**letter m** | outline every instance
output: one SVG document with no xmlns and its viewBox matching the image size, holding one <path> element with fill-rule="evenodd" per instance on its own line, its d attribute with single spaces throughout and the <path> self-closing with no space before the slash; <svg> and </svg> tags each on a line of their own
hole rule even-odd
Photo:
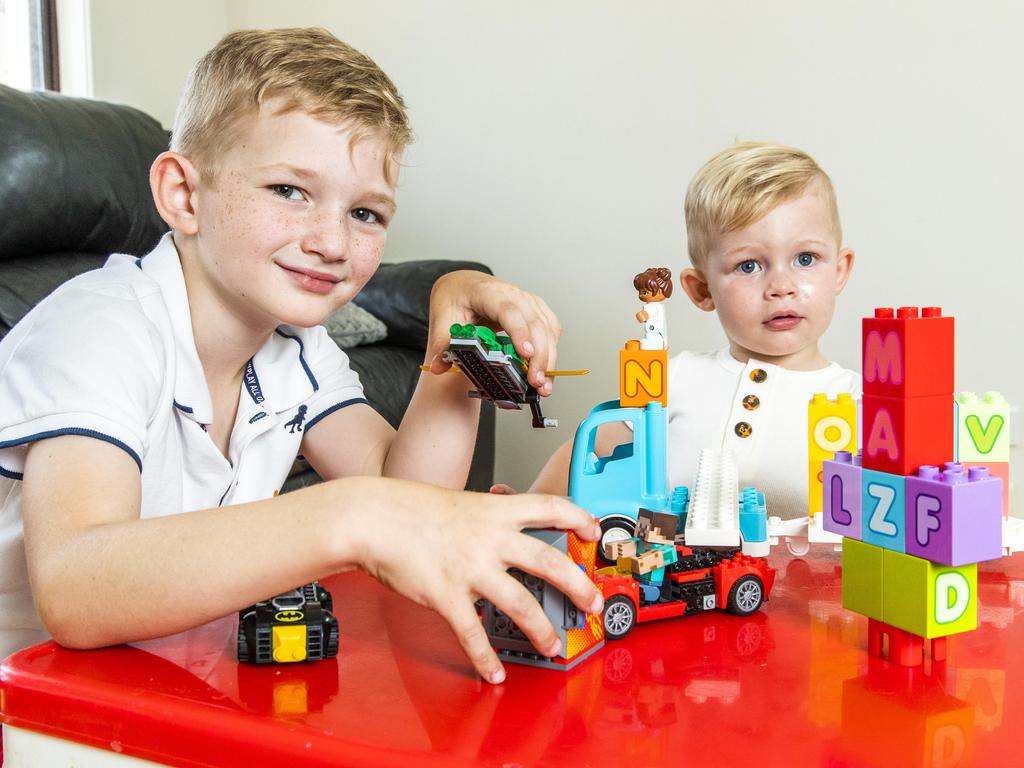
<svg viewBox="0 0 1024 768">
<path fill-rule="evenodd" d="M 890 382 L 895 385 L 901 384 L 903 380 L 901 340 L 898 334 L 892 330 L 886 334 L 883 341 L 880 331 L 872 330 L 868 334 L 865 340 L 863 377 L 866 382 Z"/>
</svg>

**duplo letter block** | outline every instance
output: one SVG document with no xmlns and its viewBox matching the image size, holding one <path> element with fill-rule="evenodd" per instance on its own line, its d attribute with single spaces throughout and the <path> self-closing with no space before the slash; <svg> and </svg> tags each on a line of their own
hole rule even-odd
<svg viewBox="0 0 1024 768">
<path fill-rule="evenodd" d="M 923 465 L 941 466 L 953 460 L 954 446 L 953 401 L 951 395 L 942 395 L 907 398 L 896 398 L 865 394 L 863 400 L 864 435 L 862 464 L 866 468 L 899 475 L 910 475 Z"/>
<path fill-rule="evenodd" d="M 843 607 L 872 619 L 881 620 L 883 605 L 882 599 L 883 555 L 882 548 L 852 538 L 844 538 L 842 545 L 842 561 L 841 594 Z"/>
<path fill-rule="evenodd" d="M 833 460 L 824 460 L 823 465 L 823 529 L 854 539 L 862 539 L 862 469 L 859 455 L 855 457 L 848 451 L 838 451 Z"/>
<path fill-rule="evenodd" d="M 963 465 L 950 463 L 941 471 L 935 466 L 922 466 L 916 474 L 906 478 L 906 553 L 942 564 L 956 566 L 996 559 L 1002 557 L 1002 480 L 990 476 L 986 468 L 974 468 L 965 472 Z"/>
<path fill-rule="evenodd" d="M 1009 508 L 1010 470 L 1009 462 L 961 462 L 966 470 L 977 467 L 986 467 L 991 477 L 996 477 L 1002 480 L 1002 515 L 1004 518 L 1008 516 Z"/>
<path fill-rule="evenodd" d="M 957 401 L 957 462 L 1008 462 L 1010 451 L 1010 408 L 1008 403 L 999 392 L 987 392 L 980 400 L 973 392 L 962 392 Z"/>
<path fill-rule="evenodd" d="M 861 474 L 862 480 L 862 527 L 861 540 L 896 552 L 905 552 L 905 488 L 906 480 L 904 476 L 864 469 Z"/>
<path fill-rule="evenodd" d="M 640 350 L 640 341 L 630 340 L 620 352 L 620 407 L 645 407 L 649 402 L 656 401 L 667 407 L 667 350 Z"/>
<path fill-rule="evenodd" d="M 831 459 L 837 451 L 857 451 L 857 403 L 849 393 L 840 393 L 835 400 L 828 399 L 825 394 L 816 393 L 808 405 L 808 470 L 809 484 L 808 488 L 809 514 L 814 515 L 822 510 L 822 460 Z"/>
<path fill-rule="evenodd" d="M 882 558 L 882 621 L 896 627 L 928 639 L 974 630 L 977 626 L 977 564 L 970 564 L 957 567 L 938 564 L 914 556 L 883 549 Z"/>
<path fill-rule="evenodd" d="M 952 395 L 954 370 L 954 322 L 952 317 L 942 317 L 940 307 L 925 307 L 919 312 L 917 307 L 901 307 L 894 313 L 893 308 L 876 308 L 872 318 L 864 318 L 862 322 L 863 380 L 864 393 L 892 397 L 917 397 L 931 395 Z"/>
</svg>

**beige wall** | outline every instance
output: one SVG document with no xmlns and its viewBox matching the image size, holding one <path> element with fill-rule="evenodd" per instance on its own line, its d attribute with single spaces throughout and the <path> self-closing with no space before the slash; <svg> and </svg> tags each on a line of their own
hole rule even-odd
<svg viewBox="0 0 1024 768">
<path fill-rule="evenodd" d="M 169 123 L 180 83 L 192 60 L 227 28 L 320 24 L 369 53 L 391 74 L 408 101 L 418 139 L 407 156 L 389 258 L 474 258 L 547 298 L 566 324 L 559 366 L 594 370 L 585 380 L 562 381 L 545 407 L 563 426 L 534 433 L 525 414 L 500 414 L 498 479 L 526 487 L 548 452 L 568 437 L 592 404 L 616 396 L 616 348 L 636 332 L 631 275 L 650 264 L 681 268 L 686 262 L 681 203 L 688 178 L 708 155 L 736 139 L 771 138 L 806 148 L 831 173 L 839 194 L 847 243 L 858 251 L 857 267 L 823 347 L 846 367 L 859 367 L 859 318 L 881 304 L 937 304 L 958 317 L 957 383 L 960 388 L 1001 390 L 1013 402 L 1024 404 L 1024 375 L 1015 310 L 1024 276 L 1016 227 L 1024 162 L 1024 63 L 1019 44 L 1024 6 L 1005 2 L 822 3 L 788 0 L 768 4 L 649 2 L 630 5 L 579 0 L 516 5 L 474 2 L 307 2 L 296 6 L 264 0 L 178 3 L 174 18 L 123 0 L 92 0 L 96 95 L 137 104 Z M 714 318 L 693 310 L 681 293 L 668 304 L 671 345 L 676 348 L 715 348 L 724 342 Z"/>
</svg>

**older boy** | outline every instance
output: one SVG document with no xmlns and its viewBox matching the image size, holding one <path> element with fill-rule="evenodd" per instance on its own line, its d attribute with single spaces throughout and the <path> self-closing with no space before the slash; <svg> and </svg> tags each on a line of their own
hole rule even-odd
<svg viewBox="0 0 1024 768">
<path fill-rule="evenodd" d="M 554 550 L 521 533 L 522 527 L 569 527 L 591 541 L 598 533 L 588 515 L 561 500 L 537 497 L 507 501 L 425 485 L 464 486 L 479 416 L 462 377 L 424 376 L 397 433 L 368 406 L 347 360 L 317 324 L 356 295 L 378 266 L 394 204 L 399 156 L 410 137 L 403 102 L 390 80 L 371 60 L 321 29 L 230 33 L 197 64 L 185 88 L 170 148 L 153 163 L 150 183 L 158 210 L 173 230 L 142 260 L 113 257 L 106 267 L 70 281 L 37 307 L 0 344 L 0 500 L 0 539 L 11 540 L 0 567 L 4 630 L 39 620 L 58 642 L 73 647 L 92 647 L 174 633 L 323 575 L 358 566 L 446 618 L 483 678 L 499 683 L 504 675 L 475 614 L 473 601 L 484 595 L 510 614 L 543 652 L 557 653 L 557 639 L 537 604 L 505 571 L 512 566 L 543 575 L 590 612 L 600 611 L 600 597 L 589 580 Z M 428 362 L 441 371 L 437 358 L 448 325 L 492 319 L 510 332 L 518 350 L 532 359 L 531 382 L 545 387 L 543 371 L 554 363 L 559 324 L 541 300 L 477 273 L 454 273 L 433 287 Z M 299 450 L 328 482 L 273 499 Z"/>
<path fill-rule="evenodd" d="M 836 197 L 828 175 L 805 152 L 776 144 L 739 143 L 713 156 L 697 173 L 687 191 L 685 210 L 691 266 L 680 274 L 683 289 L 699 309 L 718 313 L 729 347 L 710 353 L 680 352 L 669 362 L 668 469 L 671 485 L 692 484 L 701 448 L 728 448 L 736 455 L 742 485 L 755 485 L 765 492 L 771 514 L 794 518 L 807 513 L 807 403 L 815 392 L 860 394 L 860 375 L 827 360 L 819 350 L 819 339 L 831 323 L 836 299 L 847 282 L 854 259 L 853 251 L 843 247 Z M 565 445 L 547 463 L 531 490 L 564 494 L 571 446 Z M 623 424 L 610 424 L 600 430 L 596 447 L 601 456 L 632 438 Z"/>
</svg>

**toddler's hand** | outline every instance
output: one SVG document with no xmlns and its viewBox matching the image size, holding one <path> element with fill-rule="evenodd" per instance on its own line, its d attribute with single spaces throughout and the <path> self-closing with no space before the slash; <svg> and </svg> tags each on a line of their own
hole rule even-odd
<svg viewBox="0 0 1024 768">
<path fill-rule="evenodd" d="M 585 511 L 559 497 L 529 494 L 501 495 L 450 491 L 407 482 L 389 505 L 382 507 L 373 527 L 383 532 L 369 547 L 362 567 L 383 583 L 420 604 L 434 609 L 446 619 L 478 673 L 489 682 L 502 683 L 505 672 L 490 644 L 473 604 L 481 597 L 488 599 L 520 627 L 540 653 L 551 657 L 560 651 L 560 641 L 538 602 L 507 570 L 514 567 L 547 580 L 587 613 L 600 613 L 604 606 L 600 593 L 587 576 L 564 554 L 521 531 L 525 528 L 555 528 L 574 531 L 587 542 L 600 539 L 600 525 Z"/>
<path fill-rule="evenodd" d="M 489 489 L 489 493 L 500 495 L 513 495 L 517 493 L 517 490 L 506 484 L 498 483 L 492 485 Z"/>
<path fill-rule="evenodd" d="M 451 324 L 484 324 L 502 329 L 510 336 L 517 352 L 529 361 L 528 381 L 544 396 L 550 394 L 552 385 L 543 372 L 555 369 L 561 326 L 556 316 L 540 297 L 481 272 L 468 270 L 447 273 L 435 282 L 430 297 L 430 320 L 426 358 L 433 373 L 444 373 L 450 366 L 439 357 L 449 344 Z"/>
</svg>

